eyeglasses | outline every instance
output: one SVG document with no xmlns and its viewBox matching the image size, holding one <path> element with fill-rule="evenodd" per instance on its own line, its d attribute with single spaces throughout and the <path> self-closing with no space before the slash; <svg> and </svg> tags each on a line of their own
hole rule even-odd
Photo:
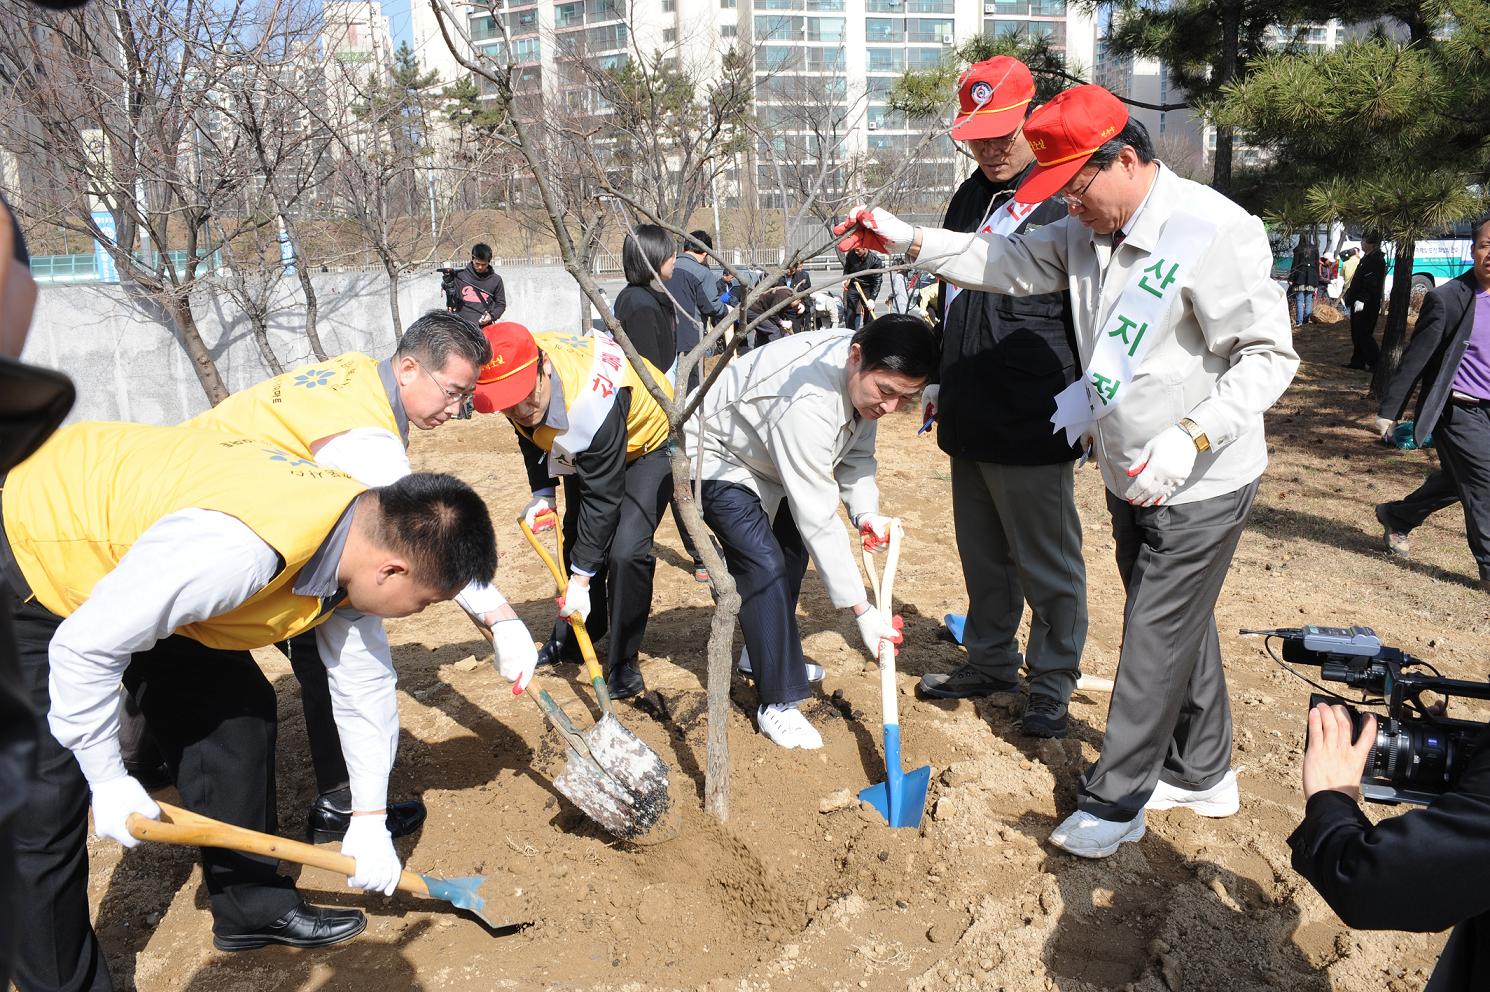
<svg viewBox="0 0 1490 992">
<path fill-rule="evenodd" d="M 1084 198 L 1092 184 L 1106 166 L 1102 166 L 1095 171 L 1079 192 L 1071 193 L 1060 192 L 1056 197 L 1069 208 L 1079 209 L 1084 202 Z"/>
<path fill-rule="evenodd" d="M 424 373 L 441 391 L 449 403 L 463 402 L 473 397 L 475 393 L 475 388 L 465 389 L 456 389 L 442 382 L 419 362 L 415 359 L 415 363 Z"/>
</svg>

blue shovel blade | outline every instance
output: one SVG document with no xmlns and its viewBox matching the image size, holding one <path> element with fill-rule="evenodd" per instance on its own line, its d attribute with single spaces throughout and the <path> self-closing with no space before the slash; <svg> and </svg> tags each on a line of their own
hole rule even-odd
<svg viewBox="0 0 1490 992">
<path fill-rule="evenodd" d="M 886 725 L 884 729 L 887 773 L 887 781 L 862 789 L 858 798 L 871 804 L 892 827 L 918 827 L 924 811 L 929 783 L 930 766 L 922 766 L 907 773 L 902 772 L 900 766 L 900 742 L 898 725 Z"/>
<path fill-rule="evenodd" d="M 457 908 L 468 910 L 486 921 L 484 910 L 485 900 L 479 893 L 479 888 L 485 880 L 485 876 L 475 876 L 444 878 L 428 875 L 421 875 L 427 886 L 431 897 L 447 901 Z"/>
<path fill-rule="evenodd" d="M 966 620 L 966 616 L 957 614 L 948 614 L 944 616 L 944 625 L 958 644 L 963 644 L 964 632 Z"/>
</svg>

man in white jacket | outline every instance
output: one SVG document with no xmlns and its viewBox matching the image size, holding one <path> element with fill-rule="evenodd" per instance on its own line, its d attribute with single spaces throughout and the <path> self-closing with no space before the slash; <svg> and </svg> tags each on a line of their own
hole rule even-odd
<svg viewBox="0 0 1490 992">
<path fill-rule="evenodd" d="M 922 320 L 904 315 L 885 315 L 851 335 L 840 330 L 799 334 L 774 341 L 732 362 L 703 400 L 703 418 L 688 421 L 689 451 L 702 450 L 701 487 L 703 516 L 722 544 L 727 565 L 742 597 L 740 618 L 745 644 L 741 666 L 754 674 L 761 700 L 756 720 L 765 735 L 784 748 L 818 749 L 823 740 L 796 707 L 808 696 L 809 673 L 796 621 L 796 607 L 808 557 L 815 563 L 835 608 L 852 609 L 866 650 L 877 659 L 880 640 L 901 640 L 889 621 L 869 603 L 850 542 L 836 514 L 840 499 L 869 548 L 888 538 L 889 518 L 880 514 L 874 450 L 877 419 L 914 398 L 940 360 L 934 336 Z"/>
<path fill-rule="evenodd" d="M 923 267 L 962 287 L 1020 296 L 1069 289 L 1083 375 L 1057 398 L 1051 424 L 1087 447 L 1102 469 L 1127 599 L 1118 681 L 1111 702 L 1101 757 L 1080 782 L 1077 810 L 1053 831 L 1051 843 L 1079 856 L 1104 857 L 1145 833 L 1144 810 L 1182 807 L 1207 816 L 1228 816 L 1238 808 L 1238 789 L 1230 764 L 1231 721 L 1213 609 L 1267 460 L 1262 416 L 1288 385 L 1297 366 L 1282 292 L 1270 278 L 1271 253 L 1261 222 L 1212 189 L 1181 179 L 1155 159 L 1147 131 L 1102 87 L 1082 86 L 1063 92 L 1031 116 L 1024 129 L 1038 163 L 1015 195 L 1023 203 L 1063 194 L 1069 213 L 1063 221 L 1014 238 L 914 228 L 882 210 L 857 208 L 839 232 L 910 256 Z"/>
</svg>

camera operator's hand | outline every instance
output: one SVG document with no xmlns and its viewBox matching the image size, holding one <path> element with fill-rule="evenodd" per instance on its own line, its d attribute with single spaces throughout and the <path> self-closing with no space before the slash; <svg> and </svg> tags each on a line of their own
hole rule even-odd
<svg viewBox="0 0 1490 992">
<path fill-rule="evenodd" d="M 1376 722 L 1373 716 L 1365 715 L 1359 738 L 1352 744 L 1352 725 L 1349 715 L 1343 706 L 1321 703 L 1310 710 L 1308 717 L 1308 738 L 1302 764 L 1303 787 L 1306 799 L 1321 791 L 1339 791 L 1359 802 L 1361 798 L 1360 782 L 1372 746 L 1376 738 Z"/>
</svg>

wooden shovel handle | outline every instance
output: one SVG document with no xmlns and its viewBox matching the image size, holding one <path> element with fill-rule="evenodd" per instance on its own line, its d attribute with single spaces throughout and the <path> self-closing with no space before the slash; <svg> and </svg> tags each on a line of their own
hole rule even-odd
<svg viewBox="0 0 1490 992">
<path fill-rule="evenodd" d="M 566 619 L 574 634 L 589 676 L 597 693 L 602 712 L 607 713 L 613 712 L 603 672 L 598 662 L 593 643 L 582 620 L 575 616 Z M 551 555 L 526 521 L 520 519 L 519 524 L 528 542 L 548 568 L 556 584 L 559 596 L 563 596 L 566 590 L 566 579 L 555 557 Z M 562 533 L 556 520 L 554 526 L 556 543 L 558 548 L 558 560 L 563 558 L 563 542 Z"/>
<path fill-rule="evenodd" d="M 161 819 L 153 820 L 136 813 L 129 816 L 126 825 L 131 835 L 140 840 L 183 846 L 216 847 L 287 861 L 332 872 L 349 877 L 355 873 L 355 860 L 350 857 L 308 844 L 231 825 L 161 802 Z M 400 890 L 428 897 L 428 886 L 421 875 L 404 869 L 398 885 Z"/>
</svg>

